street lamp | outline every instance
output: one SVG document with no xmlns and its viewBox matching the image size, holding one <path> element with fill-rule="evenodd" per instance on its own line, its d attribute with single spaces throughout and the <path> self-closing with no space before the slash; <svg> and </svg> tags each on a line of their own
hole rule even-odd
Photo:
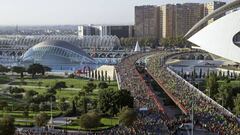
<svg viewBox="0 0 240 135">
<path fill-rule="evenodd" d="M 194 131 L 194 97 L 192 95 L 192 107 L 191 118 L 192 124 L 191 135 L 193 135 Z"/>
<path fill-rule="evenodd" d="M 66 135 L 69 134 L 67 132 L 67 128 L 69 120 L 67 117 L 65 120 L 65 131 Z"/>
</svg>

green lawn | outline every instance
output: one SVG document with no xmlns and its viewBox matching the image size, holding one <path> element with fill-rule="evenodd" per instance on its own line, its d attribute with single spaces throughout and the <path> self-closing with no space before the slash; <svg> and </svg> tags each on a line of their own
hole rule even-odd
<svg viewBox="0 0 240 135">
<path fill-rule="evenodd" d="M 23 85 L 32 86 L 38 86 L 39 82 L 41 82 L 43 83 L 39 86 L 44 86 L 44 87 L 48 86 L 49 87 L 53 86 L 56 82 L 62 81 L 66 82 L 67 87 L 69 87 L 69 89 L 72 85 L 74 89 L 75 88 L 79 88 L 82 89 L 84 85 L 85 86 L 88 82 L 90 80 L 86 79 L 76 79 L 68 78 L 65 78 L 61 79 L 24 79 L 24 83 L 22 85 L 25 86 Z M 109 86 L 116 89 L 117 85 L 116 81 L 112 81 Z M 15 85 L 21 85 L 21 81 L 22 80 L 17 79 L 17 80 L 10 84 Z M 95 80 L 94 83 L 97 84 L 101 81 L 99 81 Z"/>
<path fill-rule="evenodd" d="M 14 122 L 15 126 L 22 127 L 33 127 L 34 125 L 34 121 L 26 122 L 18 121 L 16 121 Z"/>
<path fill-rule="evenodd" d="M 0 84 L 5 84 L 11 81 L 9 77 L 5 75 L 0 75 Z"/>
<path fill-rule="evenodd" d="M 19 100 L 9 96 L 3 95 L 0 94 L 0 101 L 6 101 L 10 107 L 11 106 L 13 105 L 16 106 L 20 106 L 24 104 L 24 101 L 23 100 Z"/>
<path fill-rule="evenodd" d="M 52 86 L 57 82 L 62 81 L 66 82 L 66 84 L 68 88 L 65 88 L 61 90 L 58 90 L 56 95 L 58 99 L 63 97 L 67 99 L 73 98 L 74 96 L 78 94 L 78 92 L 82 90 L 83 86 L 88 85 L 86 84 L 90 81 L 86 79 L 80 79 L 64 78 L 60 78 L 56 79 L 24 79 L 24 83 L 22 83 L 20 79 L 18 79 L 12 82 L 11 85 L 24 88 L 26 90 L 33 90 L 39 93 L 40 94 L 42 94 L 47 91 L 46 90 Z M 109 84 L 109 88 L 112 88 L 117 89 L 117 82 L 115 81 L 111 81 L 111 83 Z M 91 97 L 95 98 L 94 94 L 95 96 L 96 94 L 97 96 L 99 88 L 95 89 Z M 94 80 L 94 82 L 97 86 L 100 81 Z M 38 85 L 40 81 L 41 83 L 42 81 L 41 85 Z M 71 87 L 72 86 L 74 87 Z"/>
<path fill-rule="evenodd" d="M 240 87 L 240 80 L 235 80 L 230 82 L 232 87 Z M 225 81 L 220 80 L 222 81 L 218 81 L 219 84 L 223 83 Z"/>
<path fill-rule="evenodd" d="M 74 121 L 69 125 L 65 126 L 67 125 L 64 125 L 57 128 L 65 129 L 67 128 L 69 130 L 100 130 L 110 128 L 115 126 L 119 124 L 119 122 L 118 118 L 101 118 L 101 121 L 100 121 L 102 125 L 98 127 L 90 129 L 85 129 L 81 127 L 80 126 L 78 123 L 79 120 L 78 119 Z"/>
<path fill-rule="evenodd" d="M 66 84 L 68 88 L 65 88 L 61 90 L 57 90 L 57 94 L 56 95 L 57 99 L 64 97 L 68 100 L 69 100 L 78 94 L 78 92 L 82 90 L 83 86 L 87 85 L 87 84 L 89 80 L 83 79 L 58 78 L 52 79 L 33 79 L 27 78 L 29 79 L 24 79 L 24 83 L 22 83 L 20 79 L 17 79 L 11 83 L 12 87 L 21 87 L 25 89 L 26 91 L 31 90 L 33 90 L 41 94 L 45 93 L 47 90 L 49 88 L 59 81 L 63 81 L 67 83 Z M 26 126 L 26 125 L 30 126 L 34 124 L 34 118 L 38 113 L 29 112 L 29 117 L 27 118 L 26 119 L 23 115 L 23 111 L 4 111 L 4 112 L 0 110 L 0 118 L 4 116 L 3 115 L 7 114 L 12 116 L 16 119 L 15 124 L 17 126 Z M 16 99 L 6 94 L 0 94 L 0 101 L 6 101 L 10 107 L 12 106 L 15 108 L 21 108 L 23 107 L 25 103 L 25 99 Z M 95 130 L 105 129 L 113 126 L 118 124 L 118 119 L 101 118 L 101 122 L 103 126 L 96 128 Z M 93 99 L 97 98 L 98 93 L 100 89 L 96 88 L 93 92 L 92 94 L 88 95 L 89 97 Z M 110 88 L 118 89 L 116 81 L 112 81 L 109 85 Z M 75 129 L 75 130 L 79 129 L 79 125 L 69 125 L 69 129 Z M 62 112 L 58 111 L 54 111 L 52 116 L 58 116 Z M 6 85 L 0 85 L 0 86 L 4 91 L 6 86 Z M 94 81 L 94 82 L 97 86 L 100 81 Z M 50 117 L 50 112 L 45 110 L 45 114 L 46 112 Z M 25 122 L 24 120 L 30 120 L 29 122 Z M 39 82 L 42 82 L 40 86 L 39 87 Z M 73 87 L 70 86 L 73 85 Z M 59 127 L 62 128 L 64 127 Z"/>
<path fill-rule="evenodd" d="M 16 120 L 16 118 L 23 119 L 24 118 L 25 119 L 23 115 L 23 111 L 4 111 L 4 113 L 1 109 L 0 113 L 0 117 L 1 117 L 6 114 L 9 115 L 13 116 Z M 33 112 L 29 111 L 29 117 L 27 118 L 31 119 L 33 118 L 38 114 L 40 113 L 38 112 Z M 55 111 L 57 110 L 53 111 L 53 117 L 59 116 L 61 112 L 59 111 Z M 49 111 L 44 111 L 44 113 L 46 113 L 50 118 L 51 112 Z"/>
<path fill-rule="evenodd" d="M 25 118 L 23 115 L 23 111 L 18 111 L 8 112 L 10 111 L 6 112 L 0 111 L 0 118 L 2 118 L 4 114 L 5 115 L 9 115 L 15 118 L 15 123 L 13 123 L 17 126 L 34 126 L 34 117 L 38 114 L 40 113 L 32 112 L 30 110 L 28 118 Z M 60 115 L 62 113 L 59 111 L 53 111 L 53 117 L 56 117 Z M 44 111 L 44 114 L 45 112 L 48 116 L 49 117 L 51 116 L 51 112 L 49 111 Z"/>
</svg>

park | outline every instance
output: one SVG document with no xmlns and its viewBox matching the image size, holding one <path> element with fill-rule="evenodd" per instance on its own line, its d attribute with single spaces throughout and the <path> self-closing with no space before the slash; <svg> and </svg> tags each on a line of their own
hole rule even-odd
<svg viewBox="0 0 240 135">
<path fill-rule="evenodd" d="M 125 90 L 118 90 L 118 88 L 116 80 L 110 80 L 100 74 L 98 79 L 92 79 L 76 76 L 74 74 L 70 74 L 63 76 L 47 75 L 46 68 L 49 72 L 49 69 L 39 64 L 34 64 L 27 69 L 20 67 L 14 67 L 10 69 L 3 66 L 0 67 L 1 74 L 0 81 L 0 118 L 14 121 L 14 127 L 36 127 L 40 128 L 45 127 L 54 127 L 55 129 L 80 131 L 99 130 L 108 129 L 116 126 L 121 123 L 119 117 L 124 117 L 121 119 L 126 119 L 125 116 L 124 111 L 130 112 L 133 110 L 127 107 L 133 107 L 133 98 L 129 92 Z"/>
</svg>

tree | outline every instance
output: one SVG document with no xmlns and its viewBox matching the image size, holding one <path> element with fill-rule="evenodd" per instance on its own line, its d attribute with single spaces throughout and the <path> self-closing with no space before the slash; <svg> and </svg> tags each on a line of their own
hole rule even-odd
<svg viewBox="0 0 240 135">
<path fill-rule="evenodd" d="M 236 98 L 234 100 L 234 110 L 236 114 L 236 115 L 240 115 L 240 94 L 237 94 Z"/>
<path fill-rule="evenodd" d="M 46 113 L 42 113 L 38 114 L 35 118 L 35 122 L 36 126 L 41 127 L 46 125 L 48 120 L 48 117 Z"/>
<path fill-rule="evenodd" d="M 49 68 L 51 67 L 45 66 L 43 67 L 45 72 L 47 72 L 45 71 L 49 72 L 53 69 Z"/>
<path fill-rule="evenodd" d="M 58 107 L 61 112 L 62 110 L 62 112 L 67 110 L 70 106 L 66 101 L 66 99 L 65 98 L 61 98 L 58 104 Z"/>
<path fill-rule="evenodd" d="M 88 68 L 88 76 L 90 79 L 91 75 L 91 70 L 89 66 Z"/>
<path fill-rule="evenodd" d="M 50 110 L 50 105 L 45 102 L 41 102 L 39 105 L 39 110 L 42 111 L 46 111 Z"/>
<path fill-rule="evenodd" d="M 67 82 L 61 81 L 60 82 L 56 82 L 54 86 L 53 85 L 53 89 L 59 89 L 61 91 L 62 88 L 67 88 L 66 83 Z"/>
<path fill-rule="evenodd" d="M 119 115 L 119 120 L 120 124 L 121 124 L 128 127 L 132 125 L 133 123 L 137 118 L 137 114 L 134 110 L 134 109 L 126 107 L 124 107 L 121 111 Z"/>
<path fill-rule="evenodd" d="M 108 73 L 109 72 L 105 71 L 105 78 L 104 76 L 106 83 L 108 79 Z"/>
<path fill-rule="evenodd" d="M 116 92 L 119 94 L 117 94 L 118 98 L 117 96 L 118 102 L 118 104 L 117 102 L 119 109 L 121 109 L 125 106 L 132 108 L 133 108 L 134 100 L 134 99 L 131 95 L 130 91 L 128 91 L 123 89 Z"/>
<path fill-rule="evenodd" d="M 105 89 L 101 91 L 100 90 L 98 101 L 98 106 L 100 110 L 104 113 L 108 113 L 110 115 L 114 115 L 118 113 L 121 108 L 125 106 L 132 107 L 133 107 L 133 97 L 131 96 L 129 91 L 123 90 L 114 90 L 110 88 L 109 89 Z"/>
<path fill-rule="evenodd" d="M 17 66 L 13 66 L 15 67 L 12 67 L 12 72 L 14 72 L 20 74 L 21 79 L 23 79 L 24 75 L 22 74 L 27 70 L 23 67 Z"/>
<path fill-rule="evenodd" d="M 16 129 L 14 125 L 14 120 L 15 122 L 14 118 L 8 115 L 5 115 L 0 121 L 0 135 L 14 135 L 15 131 L 15 129 Z"/>
<path fill-rule="evenodd" d="M 85 113 L 89 112 L 88 111 L 88 104 L 90 101 L 91 100 L 87 97 L 85 96 L 81 98 L 81 103 L 84 114 Z"/>
<path fill-rule="evenodd" d="M 231 71 L 227 70 L 227 78 L 231 77 L 230 76 L 230 72 Z"/>
<path fill-rule="evenodd" d="M 56 97 L 55 94 L 47 92 L 45 93 L 43 93 L 44 98 L 46 102 L 52 101 L 52 102 L 56 101 Z"/>
<path fill-rule="evenodd" d="M 87 105 L 90 101 L 91 100 L 87 97 L 86 96 L 86 92 L 80 91 L 79 90 L 78 97 L 80 100 L 79 99 L 79 104 L 81 107 L 82 110 L 83 108 L 83 112 L 86 113 L 87 113 L 88 109 Z"/>
<path fill-rule="evenodd" d="M 31 103 L 29 106 L 30 109 L 34 112 L 39 112 L 39 105 L 34 103 Z"/>
<path fill-rule="evenodd" d="M 49 93 L 55 95 L 57 93 L 55 89 L 53 88 L 49 88 L 48 90 L 47 88 L 47 93 Z"/>
<path fill-rule="evenodd" d="M 226 81 L 222 83 L 218 89 L 218 93 L 216 95 L 216 97 L 215 97 L 218 102 L 219 103 L 223 105 L 224 107 L 233 109 L 233 101 L 232 88 L 230 84 L 231 83 L 229 83 Z"/>
<path fill-rule="evenodd" d="M 45 96 L 43 94 L 39 94 L 37 95 L 32 98 L 32 102 L 36 104 L 40 104 L 41 102 L 45 102 L 46 100 L 45 101 Z"/>
<path fill-rule="evenodd" d="M 113 115 L 117 113 L 118 113 L 119 110 L 118 110 L 117 106 L 116 91 L 112 89 L 105 89 L 99 92 L 98 105 L 99 109 L 104 113 L 108 113 L 109 115 Z"/>
<path fill-rule="evenodd" d="M 87 113 L 82 115 L 80 118 L 80 125 L 82 128 L 86 128 L 86 129 L 98 127 L 100 125 L 100 121 L 101 117 L 96 113 L 94 112 L 90 112 L 92 113 Z"/>
<path fill-rule="evenodd" d="M 223 74 L 221 70 L 219 72 L 219 78 L 222 79 Z"/>
<path fill-rule="evenodd" d="M 218 90 L 218 88 L 217 77 L 215 73 L 210 73 L 208 77 L 207 76 L 207 81 L 206 85 L 208 92 L 209 90 L 208 95 L 210 97 L 214 97 Z"/>
<path fill-rule="evenodd" d="M 75 100 L 72 100 L 72 111 L 71 109 L 72 114 L 76 115 L 77 111 Z"/>
<path fill-rule="evenodd" d="M 31 74 L 32 74 L 32 78 L 34 78 L 36 74 L 41 73 L 43 76 L 45 72 L 45 71 L 43 66 L 39 64 L 33 64 L 29 66 L 27 70 L 28 73 Z"/>
<path fill-rule="evenodd" d="M 94 79 L 94 70 L 92 70 L 91 73 L 91 78 Z"/>
<path fill-rule="evenodd" d="M 23 117 L 28 119 L 29 117 L 29 111 L 28 110 L 24 110 L 23 113 Z"/>
<path fill-rule="evenodd" d="M 24 110 L 23 113 L 23 117 L 28 118 L 29 114 L 28 110 Z"/>
<path fill-rule="evenodd" d="M 199 74 L 199 78 L 202 78 L 202 68 L 200 68 Z"/>
<path fill-rule="evenodd" d="M 94 75 L 95 75 L 94 79 L 97 80 L 98 78 L 97 79 L 98 75 L 98 71 L 96 69 Z"/>
<path fill-rule="evenodd" d="M 39 81 L 37 84 L 39 88 L 40 88 L 43 83 L 44 82 Z"/>
<path fill-rule="evenodd" d="M 26 91 L 25 94 L 25 98 L 28 100 L 32 99 L 34 96 L 38 94 L 39 93 L 33 90 L 28 90 L 30 91 Z"/>
<path fill-rule="evenodd" d="M 105 82 L 100 82 L 98 85 L 99 88 L 102 89 L 108 88 L 108 84 Z"/>
<path fill-rule="evenodd" d="M 9 93 L 13 94 L 14 93 L 19 93 L 17 94 L 22 93 L 26 91 L 22 88 L 17 87 L 13 87 L 9 89 Z"/>
<path fill-rule="evenodd" d="M 97 80 L 99 80 L 99 82 L 101 78 L 100 71 L 98 71 L 97 76 Z"/>
<path fill-rule="evenodd" d="M 84 89 L 86 93 L 90 93 L 94 91 L 93 90 L 97 87 L 96 86 L 92 81 L 89 81 L 86 86 L 83 86 L 83 90 Z"/>
<path fill-rule="evenodd" d="M 2 73 L 6 72 L 9 72 L 10 70 L 6 67 L 2 65 L 0 65 L 0 73 L 4 74 Z"/>
<path fill-rule="evenodd" d="M 7 106 L 8 108 L 8 103 L 5 101 L 0 101 L 0 107 L 3 111 Z"/>
<path fill-rule="evenodd" d="M 101 81 L 104 81 L 104 72 L 105 71 L 101 70 Z"/>
<path fill-rule="evenodd" d="M 108 82 L 110 85 L 111 80 L 110 76 L 108 76 Z"/>
</svg>

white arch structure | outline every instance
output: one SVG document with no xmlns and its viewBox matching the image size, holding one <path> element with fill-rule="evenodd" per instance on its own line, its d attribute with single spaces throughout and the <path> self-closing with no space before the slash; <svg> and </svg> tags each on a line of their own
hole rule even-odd
<svg viewBox="0 0 240 135">
<path fill-rule="evenodd" d="M 233 11 L 229 13 L 210 24 L 200 30 L 193 35 L 193 31 L 199 28 L 200 24 L 199 23 L 195 25 L 185 37 L 190 37 L 188 40 L 193 43 L 197 45 L 202 49 L 211 53 L 228 59 L 236 62 L 240 63 L 240 46 L 234 43 L 233 39 L 236 34 L 239 34 L 240 30 L 240 10 L 233 10 L 233 8 L 236 8 L 236 4 L 240 3 L 240 0 L 237 0 L 221 8 L 213 13 L 212 14 L 213 15 L 218 13 L 216 12 L 226 12 L 231 10 Z M 210 19 L 211 15 L 211 14 L 200 21 L 201 25 L 202 24 L 208 20 L 206 18 Z M 236 3 L 235 4 L 234 7 L 232 3 Z"/>
</svg>

